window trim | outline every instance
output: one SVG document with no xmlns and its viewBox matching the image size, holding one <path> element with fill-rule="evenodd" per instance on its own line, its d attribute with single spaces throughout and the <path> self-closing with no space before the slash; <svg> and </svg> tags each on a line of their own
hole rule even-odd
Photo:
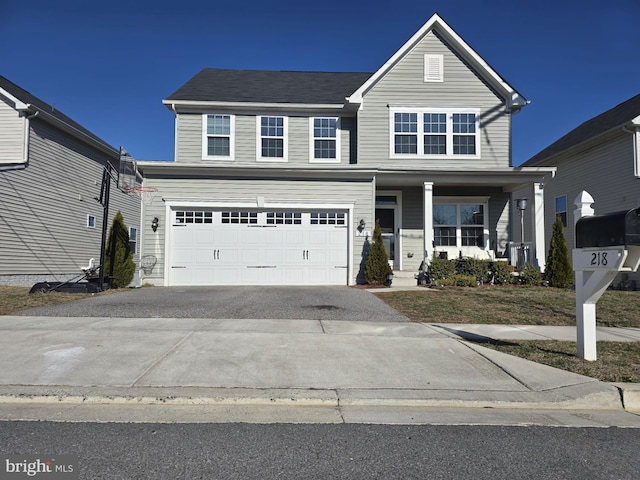
<svg viewBox="0 0 640 480">
<path fill-rule="evenodd" d="M 341 136 L 340 132 L 341 126 L 340 121 L 340 117 L 326 116 L 309 117 L 309 163 L 327 163 L 332 164 L 337 163 L 341 163 L 340 147 L 341 145 L 340 136 Z M 331 138 L 319 137 L 314 137 L 314 121 L 317 119 L 323 119 L 336 120 L 336 135 L 335 139 L 336 147 L 336 158 L 315 158 L 315 140 L 318 139 L 331 140 Z"/>
<path fill-rule="evenodd" d="M 481 159 L 480 108 L 433 108 L 422 106 L 404 106 L 398 105 L 389 107 L 389 152 L 390 158 L 397 159 Z M 417 148 L 417 154 L 395 153 L 395 113 L 414 113 L 418 115 Z M 430 134 L 424 132 L 424 114 L 446 114 L 446 131 L 444 134 L 446 138 L 446 154 L 424 154 L 424 140 L 425 136 Z M 475 133 L 462 135 L 473 135 L 475 139 L 476 154 L 453 154 L 453 140 L 455 135 L 461 135 L 453 132 L 453 114 L 475 114 Z"/>
<path fill-rule="evenodd" d="M 97 219 L 95 215 L 88 214 L 87 216 L 86 227 L 89 228 L 95 228 Z M 91 221 L 92 219 L 93 221 L 93 222 Z"/>
<path fill-rule="evenodd" d="M 131 250 L 134 254 L 135 255 L 137 251 L 138 236 L 139 232 L 137 227 L 129 227 L 129 246 Z M 135 232 L 135 239 L 132 239 L 134 235 L 131 234 Z"/>
<path fill-rule="evenodd" d="M 567 228 L 568 218 L 568 202 L 567 195 L 566 194 L 562 195 L 559 195 L 554 198 L 554 210 L 555 214 L 554 219 L 560 214 L 564 228 Z M 557 209 L 558 205 L 557 206 L 558 199 L 560 199 L 564 197 L 565 209 L 566 210 L 560 211 Z M 564 214 L 564 217 L 561 215 Z"/>
<path fill-rule="evenodd" d="M 202 158 L 206 160 L 232 161 L 235 160 L 235 115 L 227 113 L 210 112 L 202 114 Z M 207 131 L 208 123 L 208 116 L 226 116 L 230 117 L 229 151 L 229 156 L 217 155 L 208 155 L 208 137 L 228 137 L 225 135 L 209 135 Z"/>
<path fill-rule="evenodd" d="M 256 115 L 256 161 L 260 162 L 283 163 L 288 162 L 288 117 L 283 115 Z M 264 118 L 283 118 L 283 137 L 262 137 L 261 132 L 261 120 Z M 262 157 L 262 138 L 283 138 L 283 157 Z"/>
<path fill-rule="evenodd" d="M 433 205 L 456 205 L 456 245 L 435 245 L 435 251 L 445 251 L 446 249 L 457 250 L 478 248 L 483 251 L 490 251 L 489 230 L 489 198 L 485 197 L 433 197 Z M 465 227 L 470 227 L 474 225 L 461 224 L 461 205 L 471 205 L 474 204 L 479 204 L 483 205 L 483 223 L 482 227 L 484 243 L 483 247 L 475 246 L 467 246 L 462 244 L 462 229 Z M 435 231 L 438 226 L 432 219 L 433 227 L 433 233 L 434 243 L 436 236 Z M 442 225 L 442 227 L 450 227 L 454 225 Z"/>
</svg>

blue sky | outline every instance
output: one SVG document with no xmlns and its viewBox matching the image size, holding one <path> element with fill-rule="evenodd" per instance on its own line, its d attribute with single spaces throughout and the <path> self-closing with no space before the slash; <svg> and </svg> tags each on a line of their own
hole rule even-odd
<svg viewBox="0 0 640 480">
<path fill-rule="evenodd" d="M 640 22 L 639 0 L 527 0 L 445 0 L 330 0 L 308 2 L 304 0 L 252 1 L 148 0 L 0 0 L 0 74 L 57 108 L 117 148 L 122 145 L 138 160 L 173 160 L 174 144 L 174 121 L 172 113 L 160 102 L 203 68 L 375 72 L 435 11 L 512 86 L 532 102 L 513 118 L 513 162 L 518 165 L 584 121 L 640 93 L 640 63 L 637 59 L 637 29 Z"/>
</svg>

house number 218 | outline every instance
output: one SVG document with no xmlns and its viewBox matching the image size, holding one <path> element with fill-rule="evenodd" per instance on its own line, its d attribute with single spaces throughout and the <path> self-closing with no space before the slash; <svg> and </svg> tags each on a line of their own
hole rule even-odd
<svg viewBox="0 0 640 480">
<path fill-rule="evenodd" d="M 591 256 L 592 255 L 590 264 L 593 266 L 606 266 L 608 262 L 607 261 L 607 252 L 592 252 Z"/>
</svg>

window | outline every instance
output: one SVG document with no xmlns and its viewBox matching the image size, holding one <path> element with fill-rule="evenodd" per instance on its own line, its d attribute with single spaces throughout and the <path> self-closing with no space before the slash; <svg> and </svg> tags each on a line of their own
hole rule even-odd
<svg viewBox="0 0 640 480">
<path fill-rule="evenodd" d="M 311 212 L 310 219 L 310 225 L 346 225 L 346 214 L 337 212 Z"/>
<path fill-rule="evenodd" d="M 444 157 L 448 158 L 465 157 L 479 157 L 479 111 L 463 110 L 446 110 L 434 108 L 411 111 L 395 109 L 391 110 L 391 140 L 391 157 Z"/>
<path fill-rule="evenodd" d="M 462 204 L 433 204 L 434 241 L 436 246 L 469 247 L 476 247 L 485 248 L 485 205 L 480 203 L 466 203 Z"/>
<path fill-rule="evenodd" d="M 425 54 L 424 57 L 424 82 L 443 82 L 443 55 Z"/>
<path fill-rule="evenodd" d="M 235 118 L 233 115 L 217 114 L 205 114 L 203 117 L 203 158 L 210 159 L 232 160 L 234 157 L 234 136 Z"/>
<path fill-rule="evenodd" d="M 175 216 L 176 220 L 174 221 L 178 224 L 186 223 L 207 224 L 213 223 L 213 211 L 176 211 Z"/>
<path fill-rule="evenodd" d="M 564 227 L 567 228 L 567 196 L 563 195 L 555 198 L 555 212 L 556 216 L 560 216 L 562 222 Z"/>
<path fill-rule="evenodd" d="M 87 227 L 90 228 L 95 228 L 96 222 L 96 217 L 92 215 L 88 215 L 87 218 Z"/>
<path fill-rule="evenodd" d="M 302 214 L 299 212 L 267 212 L 266 216 L 266 220 L 268 225 L 300 225 L 302 222 Z"/>
<path fill-rule="evenodd" d="M 130 249 L 134 254 L 136 253 L 137 235 L 137 228 L 133 227 L 129 227 L 129 245 Z"/>
<path fill-rule="evenodd" d="M 287 144 L 287 125 L 288 127 L 287 117 L 275 116 L 257 116 L 258 126 L 258 132 L 257 136 L 258 140 L 257 151 L 259 160 L 270 161 L 287 161 L 287 155 L 288 151 Z"/>
<path fill-rule="evenodd" d="M 258 224 L 257 212 L 237 211 L 222 211 L 221 214 L 221 223 L 226 224 Z"/>
<path fill-rule="evenodd" d="M 339 118 L 310 118 L 310 161 L 315 162 L 337 163 L 340 161 L 339 156 L 339 140 L 338 136 L 339 124 Z"/>
</svg>

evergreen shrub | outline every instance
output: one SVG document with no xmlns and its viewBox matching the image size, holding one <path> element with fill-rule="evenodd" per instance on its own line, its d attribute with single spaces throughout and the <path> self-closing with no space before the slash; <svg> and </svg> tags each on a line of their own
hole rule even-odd
<svg viewBox="0 0 640 480">
<path fill-rule="evenodd" d="M 371 244 L 365 264 L 365 280 L 368 285 L 384 285 L 389 286 L 391 283 L 387 276 L 392 273 L 388 258 L 383 242 L 381 230 L 378 219 L 376 221 Z"/>
<path fill-rule="evenodd" d="M 108 236 L 106 247 L 105 270 L 105 276 L 109 275 L 113 275 L 112 284 L 113 288 L 123 288 L 128 286 L 133 279 L 135 272 L 136 265 L 133 261 L 133 253 L 130 247 L 128 229 L 124 222 L 122 214 L 119 210 L 113 220 Z"/>
</svg>

